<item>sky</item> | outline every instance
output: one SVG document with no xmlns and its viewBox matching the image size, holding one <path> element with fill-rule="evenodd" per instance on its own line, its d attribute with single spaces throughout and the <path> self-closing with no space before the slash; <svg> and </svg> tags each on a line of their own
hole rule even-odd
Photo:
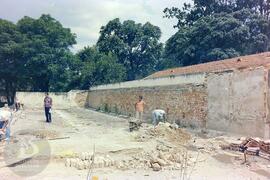
<svg viewBox="0 0 270 180">
<path fill-rule="evenodd" d="M 42 14 L 49 14 L 54 18 L 61 22 L 63 26 L 71 29 L 71 31 L 77 35 L 77 44 L 73 46 L 73 51 L 75 52 L 86 46 L 91 46 L 95 44 L 99 36 L 100 27 L 107 24 L 111 20 L 115 18 L 120 18 L 121 21 L 128 20 L 133 20 L 137 23 L 142 23 L 149 22 L 152 24 L 160 27 L 162 32 L 161 42 L 164 42 L 177 31 L 173 27 L 177 20 L 167 19 L 163 18 L 163 10 L 167 7 L 181 7 L 184 2 L 189 2 L 192 0 L 0 0 L 0 18 L 9 20 L 15 23 L 24 16 L 29 16 L 37 19 Z"/>
</svg>

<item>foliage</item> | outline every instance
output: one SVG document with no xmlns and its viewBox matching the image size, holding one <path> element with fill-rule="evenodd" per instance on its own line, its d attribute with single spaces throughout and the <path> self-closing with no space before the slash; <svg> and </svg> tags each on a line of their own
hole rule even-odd
<svg viewBox="0 0 270 180">
<path fill-rule="evenodd" d="M 270 12 L 270 1 L 268 0 L 193 0 L 193 6 L 189 3 L 184 3 L 182 9 L 175 7 L 170 8 L 166 8 L 164 9 L 165 17 L 168 18 L 176 18 L 179 22 L 174 26 L 180 28 L 184 26 L 191 26 L 195 22 L 202 17 L 214 15 L 213 14 L 225 13 L 228 14 L 245 9 L 246 9 L 250 10 L 253 14 L 257 14 L 262 16 L 266 19 L 269 20 Z"/>
<path fill-rule="evenodd" d="M 141 78 L 156 70 L 156 67 L 160 59 L 163 46 L 159 41 L 161 34 L 160 27 L 154 26 L 148 22 L 143 25 L 139 23 L 138 24 L 131 20 L 124 21 L 122 24 L 118 18 L 113 20 L 112 20 L 106 25 L 102 27 L 100 32 L 100 36 L 97 43 L 97 47 L 99 51 L 107 54 L 111 52 L 116 55 L 120 64 L 123 64 L 127 72 L 127 80 L 132 80 L 136 79 Z"/>
<path fill-rule="evenodd" d="M 0 90 L 4 91 L 7 98 L 9 104 L 13 104 L 14 97 L 17 89 L 22 83 L 25 78 L 24 73 L 25 75 L 24 63 L 25 65 L 24 50 L 25 46 L 24 45 L 25 38 L 18 30 L 15 24 L 11 22 L 4 20 L 0 19 L 0 84 L 1 86 Z"/>
<path fill-rule="evenodd" d="M 29 17 L 25 17 L 18 21 L 17 26 L 21 33 L 27 35 L 25 36 L 29 39 L 26 52 L 26 56 L 28 60 L 26 64 L 26 68 L 28 71 L 28 76 L 31 77 L 31 90 L 36 91 L 43 91 L 56 90 L 61 91 L 66 89 L 66 82 L 69 75 L 69 65 L 71 57 L 69 47 L 76 43 L 75 39 L 75 35 L 70 32 L 70 29 L 64 27 L 56 20 L 49 15 L 42 15 L 39 19 L 34 19 Z"/>
<path fill-rule="evenodd" d="M 245 3 L 239 0 L 235 1 L 212 0 L 208 1 L 194 0 L 194 6 L 185 4 L 184 8 L 180 10 L 177 8 L 165 9 L 165 13 L 166 17 L 171 18 L 173 17 L 178 18 L 178 24 L 175 26 L 179 28 L 177 33 L 170 38 L 166 43 L 164 57 L 164 61 L 165 67 L 183 66 L 201 63 L 243 55 L 268 51 L 270 46 L 269 42 L 270 36 L 270 22 L 268 19 L 269 13 L 268 6 L 263 7 L 263 12 L 262 8 L 257 1 L 252 1 Z M 269 2 L 265 2 L 266 5 Z"/>
<path fill-rule="evenodd" d="M 124 66 L 118 63 L 117 57 L 111 53 L 107 54 L 101 53 L 95 48 L 97 47 L 85 47 L 85 48 L 77 53 L 77 56 L 80 60 L 80 78 L 79 82 L 78 80 L 76 81 L 81 83 L 77 84 L 77 88 L 84 89 L 89 89 L 89 87 L 96 85 L 106 84 L 119 82 L 124 80 L 126 76 L 126 74 Z"/>
</svg>

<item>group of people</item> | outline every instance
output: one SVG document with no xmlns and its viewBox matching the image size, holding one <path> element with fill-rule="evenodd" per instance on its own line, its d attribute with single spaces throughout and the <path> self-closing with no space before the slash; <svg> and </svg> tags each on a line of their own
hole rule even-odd
<svg viewBox="0 0 270 180">
<path fill-rule="evenodd" d="M 47 92 L 44 99 L 44 105 L 46 121 L 47 123 L 51 123 L 52 121 L 52 117 L 51 113 L 52 109 L 52 104 L 53 100 L 52 99 Z M 167 117 L 166 113 L 164 110 L 156 108 L 156 109 L 152 111 L 152 124 L 156 126 L 160 121 L 166 121 Z M 139 96 L 139 98 L 137 102 L 135 104 L 136 118 L 140 120 L 144 120 L 143 119 L 144 108 L 146 104 L 144 101 L 142 96 Z"/>
<path fill-rule="evenodd" d="M 4 138 L 9 138 L 10 134 L 10 130 L 9 126 L 12 120 L 12 112 L 10 108 L 9 108 L 7 104 L 6 103 L 4 107 L 0 109 L 0 140 Z M 52 122 L 52 114 L 51 114 L 53 102 L 52 98 L 50 97 L 48 93 L 45 94 L 44 103 L 44 107 L 46 120 L 47 124 Z M 161 121 L 166 121 L 167 117 L 166 113 L 163 109 L 156 109 L 152 111 L 152 123 L 155 127 Z M 142 95 L 141 97 L 140 95 L 138 100 L 135 104 L 136 118 L 142 121 L 143 119 L 144 108 L 146 104 L 144 101 Z M 16 111 L 17 110 L 19 109 L 21 105 L 17 99 L 15 102 Z"/>
<path fill-rule="evenodd" d="M 6 104 L 5 107 L 0 109 L 0 139 L 2 135 L 9 136 L 9 129 L 8 127 L 10 123 L 12 115 L 11 111 Z M 50 97 L 48 93 L 45 94 L 44 102 L 44 106 L 46 121 L 47 123 L 51 123 L 52 121 L 52 109 L 53 101 L 51 97 Z M 164 110 L 160 109 L 156 109 L 152 111 L 152 121 L 153 125 L 157 125 L 160 121 L 165 121 L 167 117 L 166 118 L 166 113 Z M 146 104 L 144 101 L 142 96 L 139 96 L 139 99 L 135 104 L 136 118 L 142 120 L 143 120 L 143 118 L 144 108 Z M 21 105 L 17 99 L 15 102 L 16 110 L 18 110 L 19 109 Z"/>
<path fill-rule="evenodd" d="M 48 93 L 46 93 L 45 96 L 44 101 L 44 105 L 46 121 L 47 123 L 51 123 L 52 121 L 52 113 L 51 115 L 52 109 L 53 101 L 51 97 L 50 97 Z M 156 109 L 152 111 L 152 124 L 156 126 L 160 121 L 166 121 L 167 117 L 166 113 L 164 110 L 156 108 Z M 144 108 L 146 104 L 144 101 L 142 96 L 139 96 L 139 98 L 137 102 L 135 104 L 136 118 L 140 120 L 144 120 L 143 119 Z"/>
<path fill-rule="evenodd" d="M 152 111 L 152 123 L 154 126 L 158 125 L 158 123 L 162 121 L 165 122 L 167 118 L 166 112 L 164 110 L 156 108 L 156 109 Z M 139 98 L 137 102 L 135 104 L 136 118 L 142 121 L 143 120 L 144 106 L 147 104 L 144 101 L 142 96 L 139 96 Z"/>
<path fill-rule="evenodd" d="M 12 121 L 13 116 L 13 112 L 17 111 L 24 106 L 23 105 L 15 96 L 14 106 L 13 107 L 15 108 L 9 108 L 8 104 L 6 103 L 5 102 L 4 107 L 0 108 L 0 141 L 4 140 L 8 140 L 10 136 L 10 125 Z M 51 117 L 52 99 L 47 92 L 46 95 L 44 99 L 44 105 L 46 120 L 47 123 L 51 123 L 52 119 Z"/>
<path fill-rule="evenodd" d="M 52 116 L 51 114 L 53 101 L 51 97 L 50 97 L 48 93 L 46 93 L 44 100 L 44 105 L 46 121 L 47 123 L 51 123 L 52 121 Z M 160 121 L 166 121 L 167 117 L 166 113 L 164 110 L 156 108 L 156 109 L 152 111 L 152 124 L 156 126 Z M 144 120 L 143 119 L 144 108 L 146 104 L 144 101 L 142 96 L 139 96 L 139 98 L 137 102 L 135 104 L 136 118 L 140 120 Z"/>
</svg>

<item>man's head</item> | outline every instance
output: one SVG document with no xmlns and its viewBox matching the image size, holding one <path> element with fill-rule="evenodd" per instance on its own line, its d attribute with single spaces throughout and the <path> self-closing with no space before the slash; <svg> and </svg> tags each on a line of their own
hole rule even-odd
<svg viewBox="0 0 270 180">
<path fill-rule="evenodd" d="M 143 96 L 139 96 L 139 99 L 140 101 L 143 100 Z"/>
<path fill-rule="evenodd" d="M 45 96 L 49 96 L 49 93 L 47 92 L 46 91 Z"/>
</svg>

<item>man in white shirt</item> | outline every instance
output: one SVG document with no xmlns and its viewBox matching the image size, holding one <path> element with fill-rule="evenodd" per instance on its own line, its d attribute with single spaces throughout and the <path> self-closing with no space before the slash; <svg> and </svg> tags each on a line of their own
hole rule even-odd
<svg viewBox="0 0 270 180">
<path fill-rule="evenodd" d="M 166 112 L 164 110 L 160 109 L 156 109 L 152 111 L 152 123 L 154 126 L 159 125 L 157 124 L 161 121 L 165 122 L 166 120 Z"/>
</svg>

